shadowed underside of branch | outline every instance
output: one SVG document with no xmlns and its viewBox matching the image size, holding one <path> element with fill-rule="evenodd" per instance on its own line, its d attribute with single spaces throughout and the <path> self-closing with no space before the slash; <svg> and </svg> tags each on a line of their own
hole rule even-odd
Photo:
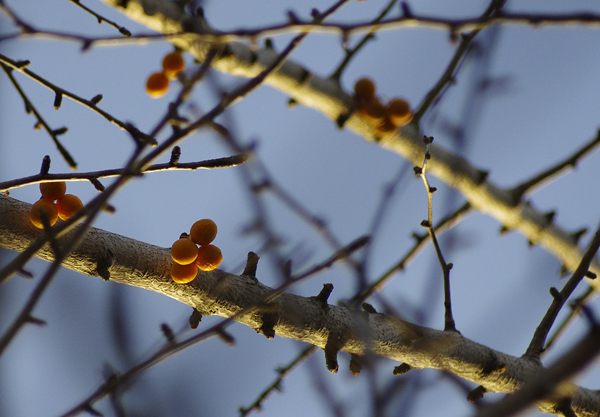
<svg viewBox="0 0 600 417">
<path fill-rule="evenodd" d="M 430 149 L 431 156 L 429 171 L 450 186 L 458 189 L 474 208 L 495 218 L 507 230 L 517 230 L 531 242 L 540 245 L 555 255 L 563 264 L 567 270 L 575 270 L 582 257 L 583 253 L 578 246 L 576 236 L 562 229 L 533 207 L 515 190 L 503 189 L 493 184 L 484 173 L 465 159 L 433 144 Z M 354 103 L 352 97 L 344 91 L 337 80 L 317 76 L 298 63 L 287 59 L 282 66 L 265 80 L 267 84 L 290 96 L 299 103 L 317 110 L 335 122 L 350 115 L 343 125 L 369 141 L 374 141 L 417 165 L 423 161 L 424 147 L 418 125 L 410 125 L 395 133 L 377 139 L 372 126 L 357 114 L 352 114 Z M 135 21 L 163 34 L 188 32 L 169 41 L 186 51 L 202 62 L 212 44 L 197 35 L 218 34 L 202 17 L 197 17 L 184 13 L 176 3 L 166 0 L 102 0 L 107 4 L 119 10 Z M 223 72 L 242 77 L 253 77 L 266 68 L 277 58 L 277 52 L 272 49 L 253 49 L 243 43 L 229 43 L 223 50 L 222 56 L 214 61 L 213 67 Z M 600 264 L 595 260 L 589 268 L 593 272 L 600 275 Z M 595 289 L 600 290 L 600 280 L 588 281 Z"/>
<path fill-rule="evenodd" d="M 238 316 L 234 319 L 260 332 L 266 316 L 259 308 L 269 296 L 268 315 L 276 335 L 316 345 L 335 357 L 339 351 L 362 355 L 371 352 L 390 359 L 404 362 L 414 368 L 431 368 L 448 372 L 481 385 L 488 391 L 513 393 L 545 370 L 535 361 L 513 357 L 478 344 L 455 332 L 437 330 L 423 327 L 382 314 L 358 311 L 325 303 L 316 297 L 303 297 L 286 293 L 273 297 L 274 290 L 260 283 L 254 276 L 229 274 L 223 271 L 200 272 L 197 278 L 189 285 L 178 285 L 171 280 L 169 272 L 171 261 L 169 250 L 95 228 L 91 228 L 80 245 L 62 264 L 67 268 L 85 275 L 108 277 L 112 281 L 154 291 L 193 307 L 203 315 L 230 317 L 249 307 L 260 306 L 247 313 Z M 30 205 L 0 194 L 0 248 L 22 252 L 43 232 L 31 225 L 29 218 Z M 573 386 L 568 395 L 573 395 L 572 406 L 578 416 L 595 417 L 600 406 L 600 396 L 597 392 Z M 559 397 L 539 404 L 541 411 L 556 413 L 555 404 L 566 395 L 562 392 Z M 47 246 L 36 256 L 47 261 L 53 261 L 53 251 Z M 69 239 L 69 233 L 58 240 Z"/>
</svg>

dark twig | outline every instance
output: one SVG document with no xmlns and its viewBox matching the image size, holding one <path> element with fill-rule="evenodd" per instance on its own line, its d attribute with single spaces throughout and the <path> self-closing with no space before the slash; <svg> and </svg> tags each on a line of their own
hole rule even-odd
<svg viewBox="0 0 600 417">
<path fill-rule="evenodd" d="M 570 156 L 546 170 L 542 172 L 530 179 L 518 185 L 511 190 L 514 195 L 515 201 L 520 201 L 523 196 L 527 193 L 531 193 L 534 188 L 538 189 L 543 187 L 546 183 L 555 178 L 564 171 L 569 168 L 575 168 L 580 159 L 582 158 L 592 151 L 600 142 L 600 130 L 598 130 L 596 137 L 584 145 Z"/>
<path fill-rule="evenodd" d="M 334 79 L 339 80 L 344 70 L 354 56 L 356 56 L 357 52 L 360 51 L 367 42 L 375 38 L 374 34 L 378 31 L 378 27 L 374 26 L 372 30 L 361 39 L 356 45 L 356 46 L 350 49 L 345 49 L 345 55 L 342 61 L 339 65 L 337 69 L 333 72 L 330 78 Z M 384 10 L 381 12 L 379 16 L 372 21 L 373 24 L 380 22 L 389 12 L 395 4 L 397 0 L 391 0 Z"/>
<path fill-rule="evenodd" d="M 27 96 L 15 78 L 12 73 L 13 69 L 0 62 L 0 65 L 21 97 L 25 105 L 26 112 L 28 113 L 32 112 L 37 120 L 35 128 L 43 127 L 54 142 L 59 152 L 72 169 L 76 169 L 77 164 L 71 155 L 58 139 L 58 135 L 62 133 L 66 133 L 66 128 L 58 129 L 52 129 L 41 115 Z"/>
<path fill-rule="evenodd" d="M 413 121 L 418 123 L 426 112 L 437 99 L 440 94 L 445 90 L 446 86 L 454 81 L 456 76 L 456 70 L 462 60 L 470 48 L 470 44 L 482 28 L 475 28 L 472 32 L 463 35 L 460 44 L 446 69 L 436 84 L 432 87 L 418 107 L 414 114 Z M 490 5 L 478 20 L 481 21 L 491 18 L 498 13 L 503 6 L 506 0 L 493 0 Z M 451 36 L 454 36 L 465 29 L 450 25 Z"/>
<path fill-rule="evenodd" d="M 267 387 L 257 398 L 252 404 L 247 407 L 239 407 L 240 417 L 245 417 L 255 410 L 260 412 L 262 405 L 269 395 L 275 391 L 282 391 L 281 383 L 295 368 L 317 351 L 316 346 L 310 345 L 301 351 L 299 355 L 295 358 L 286 366 L 282 368 L 278 368 L 277 371 L 279 375 L 272 384 Z"/>
<path fill-rule="evenodd" d="M 68 0 L 73 3 L 92 15 L 97 19 L 99 24 L 105 22 L 111 26 L 117 29 L 123 36 L 127 37 L 131 37 L 131 32 L 125 28 L 112 21 L 107 19 L 101 15 L 95 12 L 82 4 L 81 4 L 79 0 Z"/>
<path fill-rule="evenodd" d="M 23 178 L 2 182 L 0 182 L 0 192 L 3 192 L 20 187 L 37 183 L 48 182 L 60 180 L 69 181 L 91 181 L 94 179 L 116 177 L 122 174 L 123 169 L 110 169 L 83 173 L 61 174 L 38 174 Z M 182 170 L 213 169 L 239 166 L 247 161 L 247 156 L 243 154 L 227 157 L 187 163 L 179 163 L 175 165 L 168 163 L 155 164 L 148 167 L 143 173 L 149 173 L 165 171 Z"/>
<path fill-rule="evenodd" d="M 548 310 L 536 330 L 524 357 L 539 361 L 540 356 L 548 334 L 559 312 L 566 301 L 584 277 L 589 275 L 589 267 L 596 253 L 600 247 L 600 226 L 595 234 L 593 239 L 583 257 L 579 265 L 571 277 L 560 292 L 555 289 L 551 292 L 553 296 L 553 300 Z"/>
</svg>

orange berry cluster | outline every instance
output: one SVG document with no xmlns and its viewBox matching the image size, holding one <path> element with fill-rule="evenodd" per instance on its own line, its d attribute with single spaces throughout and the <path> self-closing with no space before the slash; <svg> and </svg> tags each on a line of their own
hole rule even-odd
<svg viewBox="0 0 600 417">
<path fill-rule="evenodd" d="M 393 98 L 386 105 L 376 94 L 376 88 L 374 82 L 368 78 L 361 78 L 354 84 L 354 94 L 355 98 L 358 103 L 358 112 L 370 122 L 378 133 L 383 134 L 391 132 L 400 127 L 407 125 L 413 119 L 413 113 L 408 102 L 404 99 L 400 98 Z"/>
<path fill-rule="evenodd" d="M 167 91 L 169 87 L 169 80 L 177 79 L 177 75 L 185 69 L 185 62 L 180 51 L 175 51 L 168 54 L 163 58 L 162 65 L 163 70 L 160 72 L 156 72 L 150 75 L 146 83 L 146 90 L 149 95 L 154 98 L 158 98 L 164 95 Z"/>
<path fill-rule="evenodd" d="M 30 212 L 30 219 L 33 225 L 38 228 L 43 228 L 42 216 L 42 212 L 44 212 L 51 227 L 56 223 L 58 218 L 62 220 L 66 220 L 72 216 L 75 212 L 83 207 L 83 204 L 77 196 L 70 194 L 66 194 L 66 185 L 65 181 L 53 181 L 39 184 L 42 198 L 32 205 Z"/>
<path fill-rule="evenodd" d="M 171 248 L 171 256 L 174 261 L 170 271 L 172 279 L 177 283 L 182 284 L 188 283 L 195 279 L 199 268 L 204 271 L 211 271 L 217 268 L 220 264 L 223 258 L 221 251 L 217 246 L 211 244 L 217 234 L 217 227 L 213 220 L 207 219 L 203 219 L 197 221 L 193 224 L 187 237 L 182 237 L 173 244 Z"/>
</svg>

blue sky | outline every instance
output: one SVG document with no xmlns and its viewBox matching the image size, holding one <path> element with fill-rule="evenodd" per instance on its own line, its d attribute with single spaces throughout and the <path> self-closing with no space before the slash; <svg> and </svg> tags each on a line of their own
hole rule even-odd
<svg viewBox="0 0 600 417">
<path fill-rule="evenodd" d="M 466 61 L 458 77 L 437 108 L 424 119 L 422 129 L 444 147 L 459 152 L 480 168 L 491 170 L 490 180 L 509 188 L 552 165 L 595 136 L 600 120 L 600 39 L 597 28 L 507 26 L 483 31 L 479 38 L 489 53 L 487 68 L 478 60 Z M 405 169 L 372 246 L 368 277 L 374 281 L 413 245 L 410 235 L 426 216 L 426 194 L 402 158 L 335 126 L 330 120 L 308 108 L 287 108 L 287 96 L 263 86 L 230 109 L 220 119 L 242 144 L 257 143 L 257 154 L 275 180 L 314 214 L 325 219 L 333 234 L 344 244 L 369 231 L 385 186 Z M 144 359 L 164 343 L 159 326 L 164 322 L 183 335 L 194 334 L 186 326 L 191 309 L 163 296 L 63 270 L 34 311 L 50 325 L 24 328 L 0 360 L 0 411 L 6 416 L 61 415 L 100 385 L 106 362 L 122 371 Z M 558 277 L 559 261 L 539 247 L 528 248 L 526 238 L 514 233 L 499 237 L 499 223 L 483 214 L 473 213 L 442 241 L 446 260 L 453 262 L 452 289 L 455 319 L 463 335 L 495 349 L 518 356 L 525 351 L 532 334 L 551 301 L 547 288 L 564 284 Z M 275 368 L 287 364 L 304 346 L 278 337 L 269 341 L 240 324 L 229 327 L 238 344 L 232 348 L 215 339 L 196 345 L 144 372 L 123 398 L 132 415 L 186 415 L 235 416 L 239 406 L 247 406 L 276 377 Z M 118 213 L 101 216 L 94 226 L 166 248 L 197 219 L 211 217 L 220 226 L 217 241 L 225 256 L 223 270 L 240 273 L 248 251 L 260 248 L 261 237 L 241 233 L 254 219 L 253 205 L 238 169 L 156 173 L 131 182 L 111 201 Z M 83 54 L 78 43 L 36 38 L 0 42 L 0 53 L 15 59 L 30 59 L 30 69 L 58 85 L 86 98 L 103 93 L 101 108 L 149 132 L 180 88 L 175 83 L 166 97 L 153 101 L 144 92 L 145 77 L 159 69 L 162 56 L 173 49 L 167 42 L 92 48 Z M 386 97 L 403 96 L 416 106 L 440 76 L 455 50 L 446 32 L 425 27 L 381 33 L 354 59 L 340 80 L 349 91 L 357 78 L 367 75 L 376 81 L 379 92 Z M 17 73 L 19 82 L 51 126 L 70 128 L 62 138 L 82 172 L 121 166 L 133 148 L 129 135 L 67 98 L 58 112 L 52 108 L 54 94 Z M 328 416 L 331 409 L 314 380 L 322 381 L 349 416 L 371 415 L 368 392 L 373 383 L 367 374 L 352 378 L 343 355 L 340 374 L 328 374 L 320 351 L 284 382 L 284 392 L 274 394 L 264 405 L 262 416 Z M 33 130 L 34 118 L 24 112 L 22 103 L 7 78 L 0 75 L 0 181 L 36 174 L 44 155 L 52 156 L 51 172 L 69 172 L 46 133 Z M 412 321 L 440 329 L 443 323 L 441 273 L 432 247 L 428 247 L 404 273 L 400 274 L 371 302 L 378 308 L 386 303 Z M 558 224 L 569 230 L 598 227 L 600 215 L 600 164 L 595 153 L 571 172 L 532 196 L 532 203 L 544 212 L 556 208 Z M 408 403 L 415 415 L 468 416 L 475 409 L 463 399 L 467 392 L 437 371 L 410 372 L 411 386 L 423 386 L 422 391 L 397 394 L 389 413 L 396 416 Z M 205 2 L 205 14 L 213 26 L 220 29 L 253 28 L 284 22 L 287 9 L 308 17 L 311 2 L 226 0 Z M 6 0 L 7 4 L 36 28 L 97 36 L 115 36 L 117 32 L 65 0 Z M 327 259 L 332 252 L 316 232 L 270 194 L 263 197 L 273 229 L 285 240 L 280 252 L 293 259 L 295 272 Z M 311 35 L 291 57 L 317 74 L 327 76 L 342 58 L 339 36 Z M 326 281 L 334 284 L 332 303 L 354 294 L 354 276 L 340 264 L 291 290 L 307 297 L 318 293 Z M 481 1 L 411 1 L 413 13 L 444 17 L 475 17 L 488 5 Z M 182 143 L 182 162 L 228 156 L 232 152 L 213 132 L 201 131 Z M 0 331 L 6 328 L 36 283 L 13 278 L 0 290 Z M 518 12 L 600 11 L 595 1 L 508 1 L 507 10 Z M 197 87 L 190 102 L 205 111 L 216 103 L 215 85 L 228 90 L 244 81 L 215 73 L 210 83 Z M 332 18 L 332 22 L 358 22 L 378 15 L 385 1 L 352 2 Z M 432 176 L 429 181 L 440 190 L 434 197 L 434 220 L 462 205 L 463 199 Z M 95 0 L 83 3 L 137 34 L 150 32 Z M 576 342 L 587 326 L 579 322 L 547 357 L 550 361 Z M 484 70 L 501 88 L 477 99 L 472 93 Z M 267 253 L 259 265 L 259 280 L 275 286 L 279 278 Z M 376 364 L 376 386 L 390 384 L 394 363 L 383 359 Z M 115 348 L 114 330 L 120 314 L 124 317 L 126 354 Z M 87 202 L 97 193 L 88 183 L 73 183 L 67 189 Z M 12 197 L 32 203 L 40 196 L 36 185 L 11 191 Z M 600 374 L 594 367 L 578 382 L 591 389 L 600 386 Z M 465 126 L 467 135 L 460 146 L 452 139 L 448 126 Z M 39 277 L 48 264 L 34 260 L 27 267 Z M 13 30 L 5 16 L 0 15 L 2 34 Z M 282 50 L 290 36 L 275 37 L 275 47 Z M 113 415 L 106 400 L 97 409 Z M 201 328 L 217 320 L 204 318 Z M 0 263 L 15 255 L 3 253 Z"/>
</svg>

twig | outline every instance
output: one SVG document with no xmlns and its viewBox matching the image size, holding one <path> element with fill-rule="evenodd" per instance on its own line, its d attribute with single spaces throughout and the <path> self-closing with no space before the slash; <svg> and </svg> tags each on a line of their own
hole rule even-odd
<svg viewBox="0 0 600 417">
<path fill-rule="evenodd" d="M 339 80 L 344 70 L 351 60 L 363 47 L 369 40 L 374 39 L 374 33 L 376 33 L 379 27 L 375 27 L 359 41 L 356 46 L 351 49 L 345 49 L 345 55 L 342 61 L 337 68 L 330 77 L 334 79 Z M 389 12 L 395 4 L 397 0 L 391 0 L 384 10 L 380 14 L 380 15 L 372 21 L 373 24 L 380 22 Z M 344 36 L 346 35 L 344 32 Z"/>
<path fill-rule="evenodd" d="M 59 152 L 72 169 L 76 169 L 77 164 L 66 148 L 62 145 L 58 138 L 58 135 L 66 133 L 66 128 L 55 129 L 51 129 L 45 120 L 37 110 L 14 77 L 12 73 L 12 69 L 1 62 L 0 65 L 21 97 L 25 105 L 26 113 L 32 112 L 37 120 L 35 128 L 44 127 L 44 128 L 54 142 Z"/>
<path fill-rule="evenodd" d="M 414 114 L 413 120 L 418 123 L 426 112 L 432 105 L 449 84 L 455 80 L 456 70 L 462 60 L 470 48 L 470 44 L 482 28 L 477 28 L 468 34 L 463 35 L 460 44 L 446 69 L 436 84 L 432 87 L 418 107 Z M 493 0 L 488 8 L 478 20 L 480 21 L 498 14 L 506 0 Z M 454 26 L 450 26 L 451 35 L 455 35 L 461 31 Z"/>
<path fill-rule="evenodd" d="M 109 20 L 80 3 L 80 0 L 68 0 L 73 3 L 92 15 L 97 19 L 99 24 L 105 22 L 111 26 L 117 29 L 123 36 L 127 37 L 131 37 L 131 32 L 124 27 L 120 26 L 116 23 L 110 20 Z"/>
<path fill-rule="evenodd" d="M 60 180 L 69 181 L 91 181 L 94 179 L 116 177 L 122 174 L 123 169 L 108 169 L 106 170 L 94 171 L 90 172 L 65 174 L 38 174 L 23 178 L 0 182 L 0 192 L 5 192 L 9 190 L 38 183 L 49 182 Z M 145 169 L 143 173 L 151 173 L 165 171 L 207 169 L 213 169 L 239 166 L 247 161 L 247 157 L 244 153 L 228 157 L 185 163 L 178 163 L 175 165 L 168 163 L 154 164 Z"/>
<path fill-rule="evenodd" d="M 515 196 L 516 201 L 518 201 L 527 193 L 533 192 L 533 189 L 539 189 L 546 185 L 550 180 L 557 177 L 561 173 L 570 167 L 575 168 L 578 162 L 585 156 L 593 151 L 600 142 L 600 130 L 598 130 L 596 137 L 584 145 L 578 150 L 564 160 L 560 162 L 530 179 L 516 186 L 512 190 Z"/>
<path fill-rule="evenodd" d="M 600 226 L 576 270 L 560 292 L 552 287 L 550 292 L 553 296 L 553 300 L 549 308 L 544 317 L 538 326 L 524 356 L 534 360 L 539 360 L 547 336 L 561 308 L 580 282 L 587 276 L 591 278 L 595 278 L 595 274 L 589 272 L 589 267 L 596 253 L 600 247 Z"/>
<path fill-rule="evenodd" d="M 264 402 L 270 394 L 274 392 L 275 390 L 280 391 L 282 382 L 294 369 L 298 365 L 315 353 L 317 349 L 316 346 L 310 345 L 301 351 L 299 355 L 295 358 L 286 366 L 282 368 L 278 368 L 277 371 L 279 374 L 275 381 L 265 389 L 251 405 L 245 408 L 241 406 L 239 409 L 240 413 L 240 417 L 245 417 L 255 410 L 260 411 Z"/>
<path fill-rule="evenodd" d="M 428 201 L 428 219 L 422 222 L 421 225 L 426 228 L 434 245 L 436 252 L 444 277 L 444 296 L 445 318 L 445 323 L 444 330 L 449 331 L 457 331 L 453 317 L 451 304 L 450 283 L 450 271 L 453 265 L 445 262 L 443 255 L 435 234 L 432 219 L 432 197 L 436 189 L 430 186 L 426 177 L 427 163 L 431 156 L 429 152 L 430 145 L 434 138 L 425 136 L 423 140 L 426 146 L 424 161 L 422 167 L 415 167 L 415 173 L 421 177 L 424 183 L 426 189 Z"/>
</svg>

